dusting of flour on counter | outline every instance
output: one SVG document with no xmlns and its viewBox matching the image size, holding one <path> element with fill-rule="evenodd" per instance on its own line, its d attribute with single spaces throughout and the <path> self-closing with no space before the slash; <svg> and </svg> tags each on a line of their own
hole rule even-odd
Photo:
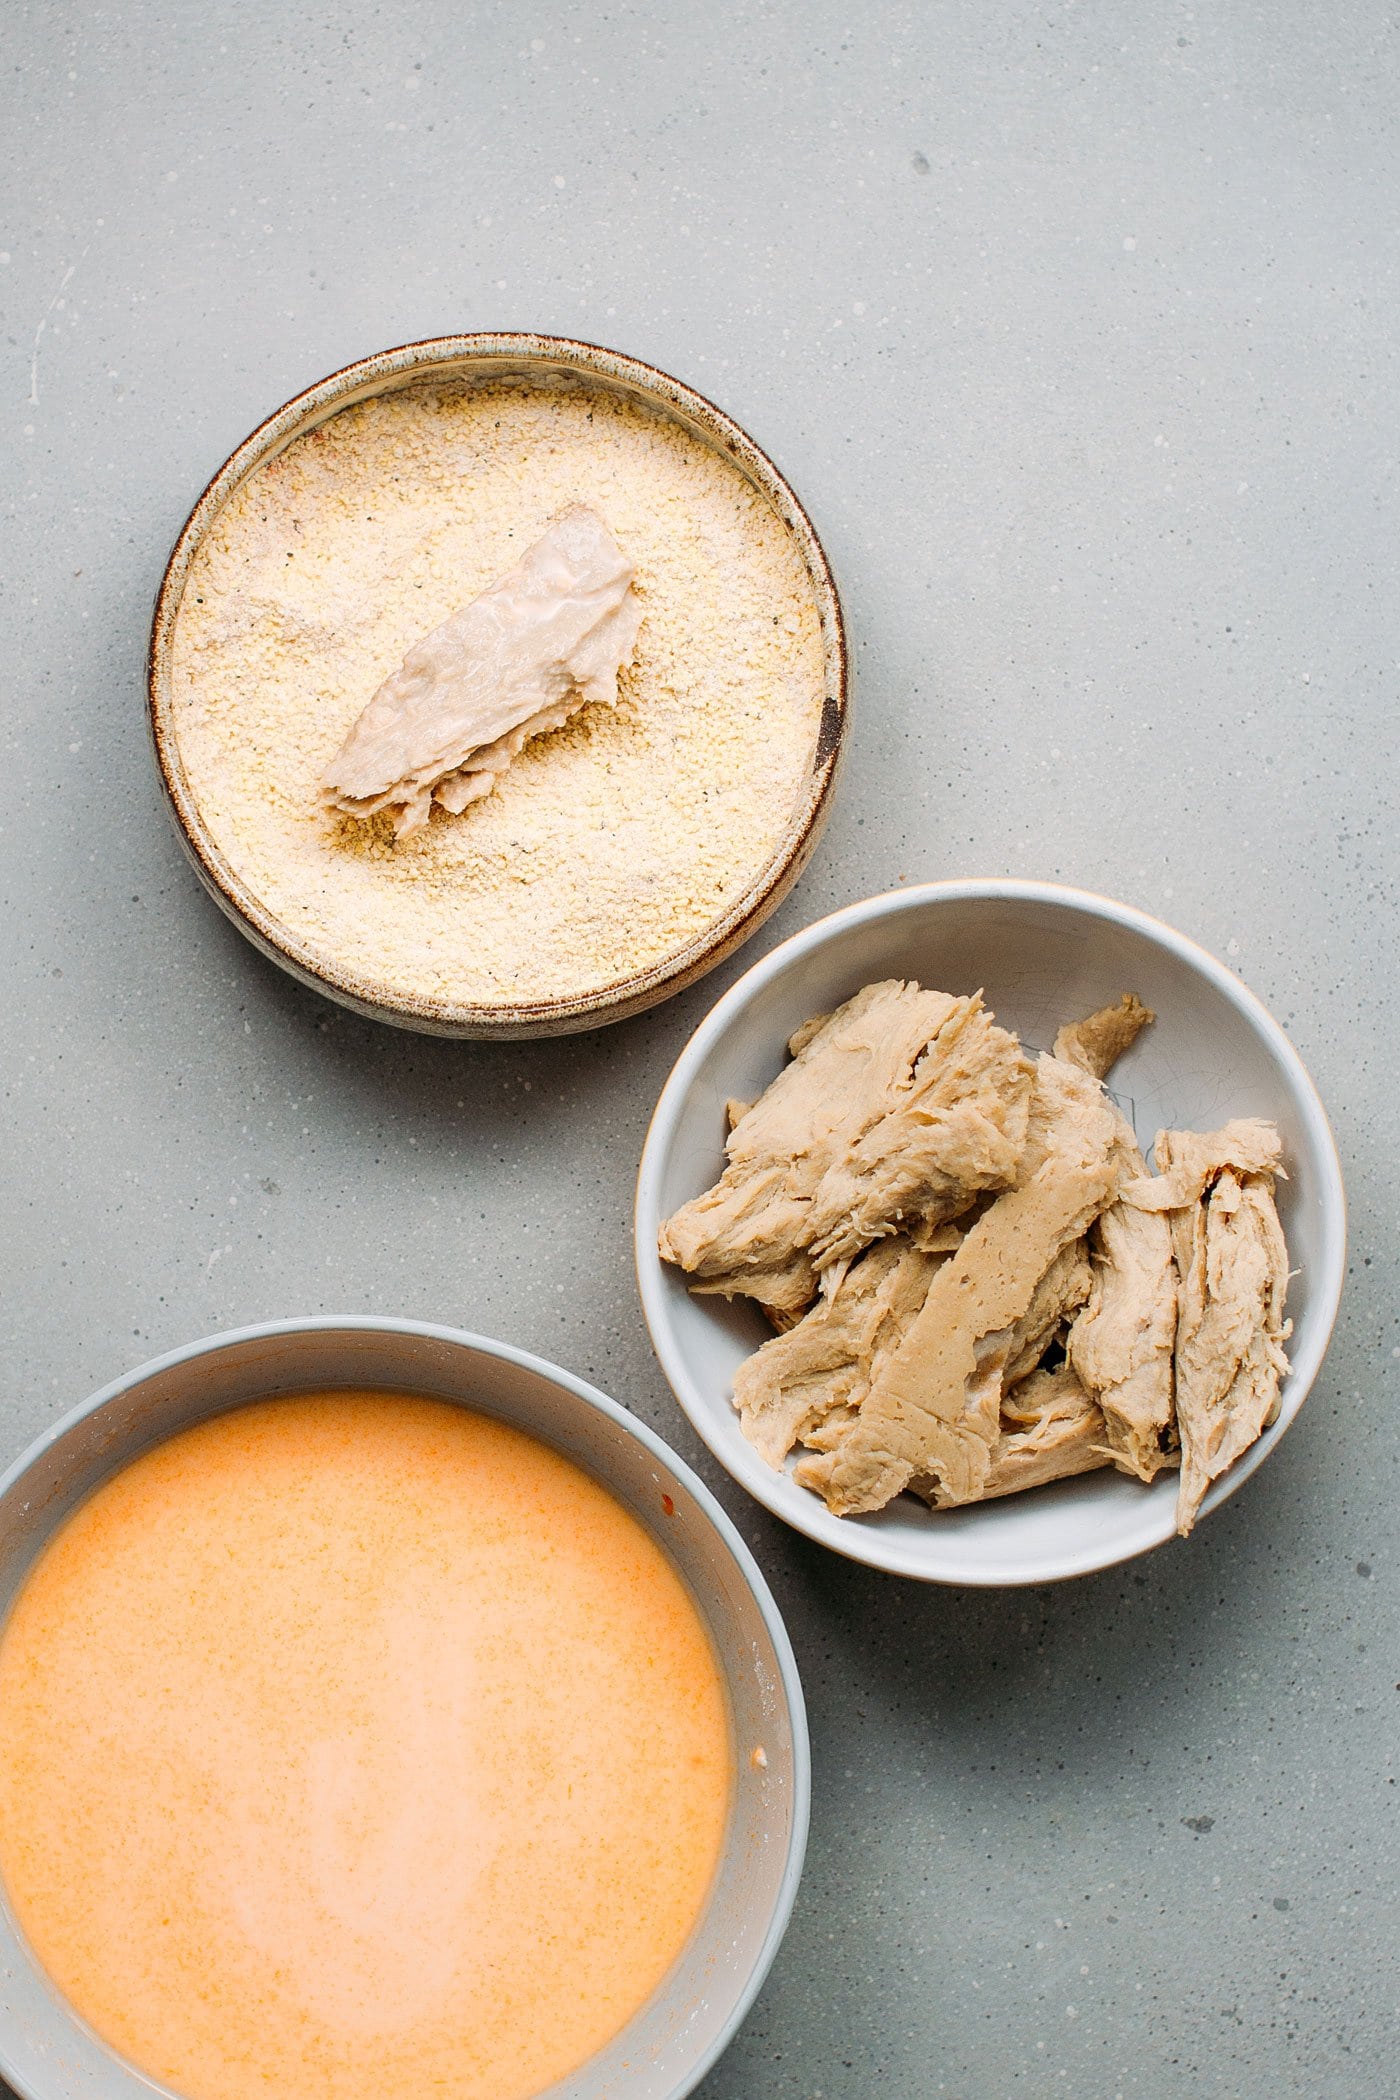
<svg viewBox="0 0 1400 2100">
<path fill-rule="evenodd" d="M 318 956 L 390 996 L 492 1005 L 586 996 L 657 965 L 705 929 L 742 894 L 780 846 L 813 761 L 822 706 L 824 652 L 815 595 L 797 548 L 780 519 L 735 468 L 672 420 L 588 384 L 413 387 L 342 411 L 254 473 L 221 511 L 190 570 L 174 634 L 173 716 L 182 764 L 203 818 L 228 863 L 269 912 Z M 569 504 L 594 506 L 634 565 L 644 618 L 633 667 L 622 672 L 616 708 L 592 706 L 521 752 L 490 797 L 396 842 L 389 821 L 329 817 L 319 805 L 319 780 L 368 700 L 416 641 L 506 573 Z"/>
</svg>

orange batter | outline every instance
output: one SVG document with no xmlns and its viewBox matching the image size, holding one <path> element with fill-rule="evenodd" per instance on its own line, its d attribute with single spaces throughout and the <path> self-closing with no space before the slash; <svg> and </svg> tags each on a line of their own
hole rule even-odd
<svg viewBox="0 0 1400 2100">
<path fill-rule="evenodd" d="M 577 2066 L 615 2034 L 657 1985 L 693 1928 L 715 1870 L 727 1815 L 732 1758 L 722 1683 L 702 1622 L 672 1566 L 639 1523 L 570 1463 L 523 1434 L 447 1403 L 387 1394 L 339 1392 L 259 1403 L 182 1433 L 120 1471 L 68 1520 L 28 1576 L 0 1642 L 0 1873 L 35 1954 L 78 2012 L 129 2061 L 191 2100 L 425 2100 L 524 2100 Z"/>
</svg>

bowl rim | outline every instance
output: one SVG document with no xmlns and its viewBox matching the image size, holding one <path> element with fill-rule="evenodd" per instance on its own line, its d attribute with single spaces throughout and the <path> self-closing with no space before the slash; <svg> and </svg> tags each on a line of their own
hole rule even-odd
<svg viewBox="0 0 1400 2100">
<path fill-rule="evenodd" d="M 964 1587 L 1012 1588 L 1068 1579 L 1119 1565 L 1176 1537 L 1170 1520 L 1159 1538 L 1122 1549 L 1057 1552 L 1029 1565 L 960 1570 L 928 1565 L 904 1543 L 831 1514 L 816 1495 L 803 1495 L 800 1506 L 781 1491 L 793 1485 L 746 1444 L 742 1453 L 727 1447 L 673 1337 L 665 1295 L 668 1271 L 655 1247 L 660 1181 L 686 1097 L 700 1065 L 754 995 L 786 969 L 849 928 L 941 903 L 983 900 L 1032 902 L 1106 920 L 1144 936 L 1203 976 L 1242 1015 L 1289 1073 L 1320 1169 L 1323 1255 L 1316 1272 L 1317 1312 L 1307 1346 L 1293 1358 L 1279 1414 L 1265 1432 L 1208 1491 L 1196 1521 L 1214 1511 L 1255 1472 L 1295 1418 L 1321 1369 L 1335 1323 L 1346 1271 L 1347 1217 L 1340 1157 L 1320 1095 L 1297 1051 L 1257 995 L 1202 946 L 1146 911 L 1077 887 L 1027 878 L 974 877 L 913 884 L 839 908 L 801 930 L 750 967 L 705 1016 L 676 1061 L 653 1110 L 639 1163 L 634 1210 L 634 1259 L 643 1313 L 658 1361 L 684 1413 L 720 1464 L 762 1505 L 798 1532 L 856 1562 L 909 1578 Z"/>
<path fill-rule="evenodd" d="M 738 2033 L 768 1975 L 789 1924 L 803 1870 L 810 1823 L 811 1753 L 805 1699 L 792 1643 L 768 1581 L 729 1515 L 701 1478 L 650 1426 L 594 1385 L 537 1354 L 478 1333 L 435 1322 L 368 1314 L 321 1314 L 250 1323 L 172 1348 L 117 1377 L 48 1425 L 0 1475 L 2 1498 L 56 1443 L 89 1416 L 147 1380 L 234 1346 L 292 1335 L 353 1331 L 388 1334 L 448 1343 L 526 1370 L 560 1387 L 619 1427 L 677 1478 L 727 1550 L 755 1604 L 772 1643 L 792 1740 L 791 1823 L 783 1871 L 773 1909 L 751 1970 L 719 2032 L 671 2090 L 670 2100 L 682 2100 L 707 2074 Z M 28 2100 L 43 2100 L 8 2064 L 8 2052 L 0 2037 L 0 2075 Z"/>
<path fill-rule="evenodd" d="M 825 822 L 846 742 L 850 678 L 845 623 L 832 568 L 809 514 L 786 478 L 742 426 L 699 391 L 641 359 L 581 339 L 523 331 L 482 331 L 416 340 L 355 360 L 300 391 L 256 426 L 209 479 L 177 535 L 157 589 L 146 653 L 147 723 L 163 798 L 184 851 L 215 902 L 254 945 L 298 980 L 369 1017 L 419 1031 L 466 1038 L 498 1038 L 568 1033 L 620 1020 L 682 990 L 740 946 L 781 902 L 806 866 Z M 641 397 L 727 456 L 764 499 L 796 542 L 815 597 L 823 645 L 822 712 L 812 767 L 787 827 L 768 860 L 720 916 L 661 962 L 583 995 L 503 1004 L 388 993 L 370 978 L 326 956 L 276 918 L 232 866 L 203 817 L 180 754 L 173 699 L 173 646 L 179 611 L 193 561 L 223 507 L 243 482 L 300 436 L 347 406 L 476 363 L 484 371 L 524 366 L 571 373 Z"/>
</svg>

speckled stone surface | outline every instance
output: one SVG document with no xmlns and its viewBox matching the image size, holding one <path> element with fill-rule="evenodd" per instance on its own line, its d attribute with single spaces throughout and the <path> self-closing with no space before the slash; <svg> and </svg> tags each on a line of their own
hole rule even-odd
<svg viewBox="0 0 1400 2100">
<path fill-rule="evenodd" d="M 95 1384 L 170 1344 L 257 1317 L 327 1309 L 430 1315 L 508 1337 L 589 1374 L 675 1441 L 733 1509 L 786 1610 L 811 1702 L 816 1816 L 798 1912 L 769 1984 L 703 2100 L 1381 2097 L 1397 2093 L 1397 1645 L 1396 514 L 1400 44 L 1385 6 L 889 5 L 347 5 L 31 5 L 6 13 L 0 116 L 7 147 L 0 253 L 4 957 L 3 1444 L 6 1457 Z M 393 1035 L 303 993 L 242 943 L 193 884 L 159 808 L 142 724 L 143 635 L 165 553 L 199 487 L 247 429 L 294 390 L 353 357 L 414 336 L 501 325 L 585 334 L 658 362 L 712 395 L 767 447 L 809 503 L 844 588 L 860 685 L 851 761 L 817 861 L 750 957 L 826 909 L 905 879 L 997 871 L 1071 879 L 1159 912 L 1231 962 L 1283 1019 L 1330 1104 L 1349 1179 L 1351 1283 L 1326 1373 L 1277 1457 L 1194 1538 L 1124 1572 L 1034 1594 L 919 1592 L 840 1563 L 753 1511 L 698 1449 L 652 1362 L 628 1264 L 631 1177 L 651 1104 L 680 1045 L 742 959 L 668 1007 L 604 1036 L 492 1050 Z"/>
</svg>

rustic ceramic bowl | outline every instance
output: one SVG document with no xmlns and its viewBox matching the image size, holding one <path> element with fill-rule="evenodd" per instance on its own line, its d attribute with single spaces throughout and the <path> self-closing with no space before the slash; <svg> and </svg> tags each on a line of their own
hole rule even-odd
<svg viewBox="0 0 1400 2100">
<path fill-rule="evenodd" d="M 149 716 L 159 774 L 183 846 L 212 898 L 255 945 L 299 980 L 369 1016 L 419 1031 L 466 1038 L 550 1036 L 594 1028 L 644 1010 L 691 984 L 740 946 L 778 905 L 802 872 L 821 832 L 842 753 L 847 711 L 848 673 L 842 614 L 832 574 L 812 523 L 791 487 L 748 435 L 705 397 L 642 361 L 586 343 L 522 332 L 452 336 L 401 346 L 347 366 L 291 400 L 258 428 L 221 467 L 198 501 L 173 548 L 157 597 L 148 658 Z M 180 757 L 171 692 L 174 629 L 192 563 L 214 520 L 238 486 L 296 439 L 349 405 L 428 380 L 556 377 L 565 373 L 645 403 L 724 456 L 753 486 L 793 537 L 811 582 L 823 635 L 823 712 L 811 771 L 779 845 L 745 890 L 704 931 L 652 967 L 584 996 L 507 1005 L 395 996 L 331 962 L 273 916 L 229 864 L 202 817 Z"/>
<path fill-rule="evenodd" d="M 681 1056 L 659 1100 L 643 1152 L 636 1205 L 636 1259 L 645 1314 L 661 1364 L 682 1406 L 717 1458 L 756 1499 L 799 1530 L 853 1559 L 914 1578 L 975 1585 L 1040 1583 L 1105 1567 L 1165 1542 L 1175 1531 L 1176 1476 L 1164 1473 L 1149 1489 L 1109 1469 L 963 1510 L 933 1513 L 907 1494 L 874 1516 L 838 1518 L 786 1472 L 772 1469 L 743 1436 L 732 1403 L 733 1370 L 771 1331 L 754 1307 L 691 1295 L 680 1272 L 659 1260 L 656 1241 L 660 1221 L 715 1180 L 723 1166 L 726 1100 L 755 1098 L 783 1066 L 787 1036 L 810 1015 L 829 1011 L 871 981 L 905 976 L 953 993 L 984 989 L 989 1007 L 1033 1049 L 1049 1049 L 1059 1026 L 1133 991 L 1158 1017 L 1114 1068 L 1109 1083 L 1146 1149 L 1160 1127 L 1214 1128 L 1232 1116 L 1268 1116 L 1280 1126 L 1288 1177 L 1279 1187 L 1279 1206 L 1293 1265 L 1287 1308 L 1294 1327 L 1277 1421 L 1206 1495 L 1203 1518 L 1237 1490 L 1276 1448 L 1318 1373 L 1334 1322 L 1345 1266 L 1345 1209 L 1340 1169 L 1325 1113 L 1297 1053 L 1252 992 L 1197 945 L 1141 912 L 1081 892 L 1033 882 L 967 881 L 917 887 L 854 905 L 804 930 L 747 971 L 706 1018 Z"/>
<path fill-rule="evenodd" d="M 604 1395 L 567 1373 L 500 1343 L 422 1323 L 361 1318 L 325 1318 L 252 1327 L 178 1350 L 118 1380 L 55 1425 L 0 1479 L 0 1613 L 4 1612 L 38 1553 L 72 1509 L 125 1461 L 185 1426 L 243 1403 L 275 1394 L 340 1387 L 395 1389 L 444 1398 L 498 1417 L 546 1442 L 592 1474 L 654 1535 L 683 1576 L 709 1628 L 726 1683 L 734 1736 L 736 1779 L 725 1848 L 708 1904 L 687 1947 L 656 1993 L 610 2045 L 538 2100 L 678 2100 L 693 2089 L 732 2037 L 763 1981 L 788 1922 L 803 1862 L 809 1804 L 809 1754 L 802 1693 L 788 1637 L 765 1581 L 734 1527 L 701 1481 L 649 1429 Z M 145 2100 L 165 2089 L 130 2068 L 87 2028 L 50 1984 L 0 1901 L 0 2076 L 25 2100 Z"/>
</svg>

